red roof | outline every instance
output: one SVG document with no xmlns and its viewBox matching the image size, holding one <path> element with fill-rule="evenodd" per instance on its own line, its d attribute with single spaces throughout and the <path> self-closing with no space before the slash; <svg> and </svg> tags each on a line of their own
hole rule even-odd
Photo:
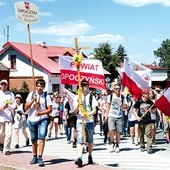
<svg viewBox="0 0 170 170">
<path fill-rule="evenodd" d="M 164 68 L 156 65 L 150 64 L 144 66 L 152 70 L 168 70 Z"/>
<path fill-rule="evenodd" d="M 67 47 L 51 46 L 44 46 L 40 44 L 32 44 L 32 48 L 33 62 L 37 65 L 45 70 L 50 73 L 60 73 L 59 63 L 56 61 L 54 60 L 56 59 L 60 56 L 62 55 L 66 55 L 73 56 L 75 52 L 71 47 Z M 7 43 L 3 45 L 3 49 L 0 51 L 0 55 L 4 53 L 7 49 L 11 47 L 13 48 L 27 58 L 31 60 L 30 53 L 30 46 L 31 45 L 22 43 L 14 42 L 7 42 Z M 104 74 L 111 74 L 106 70 L 104 69 Z M 83 52 L 83 57 L 87 57 L 86 56 Z"/>
<path fill-rule="evenodd" d="M 67 47 L 49 46 L 43 46 L 39 44 L 32 44 L 32 48 L 33 62 L 37 65 L 45 70 L 50 73 L 60 73 L 59 64 L 58 62 L 51 59 L 52 58 L 54 57 L 55 58 L 59 57 L 61 55 L 68 55 L 72 56 L 75 52 L 72 50 L 66 51 L 69 49 L 71 49 L 71 47 Z M 31 59 L 30 54 L 30 46 L 31 45 L 22 43 L 14 42 L 7 42 L 7 43 L 3 45 L 3 49 L 0 51 L 0 55 L 5 52 L 8 48 L 12 47 L 13 48 L 24 56 L 29 59 Z"/>
</svg>

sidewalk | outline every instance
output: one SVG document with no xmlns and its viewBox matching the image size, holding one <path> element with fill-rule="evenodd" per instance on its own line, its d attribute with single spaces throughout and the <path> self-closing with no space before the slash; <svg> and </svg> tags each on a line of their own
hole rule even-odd
<svg viewBox="0 0 170 170">
<path fill-rule="evenodd" d="M 83 154 L 83 162 L 84 166 L 80 169 L 85 170 L 129 170 L 169 170 L 170 164 L 169 160 L 170 150 L 170 144 L 165 144 L 165 140 L 164 140 L 162 131 L 160 129 L 156 137 L 157 141 L 157 145 L 154 145 L 153 148 L 154 153 L 150 155 L 146 153 L 148 152 L 141 153 L 139 146 L 132 145 L 130 138 L 122 138 L 120 144 L 120 153 L 110 153 L 108 150 L 108 144 L 104 145 L 103 142 L 103 136 L 99 136 L 99 126 L 96 127 L 96 133 L 94 136 L 94 140 L 93 161 L 98 165 L 87 165 L 88 153 Z M 74 161 L 77 157 L 77 148 L 72 148 L 72 144 L 67 144 L 65 135 L 60 135 L 58 140 L 53 138 L 55 134 L 52 134 L 52 138 L 46 142 L 43 158 L 45 162 L 45 167 L 40 167 L 44 170 L 46 169 L 73 170 L 79 169 L 74 163 Z M 7 170 L 33 170 L 39 169 L 38 165 L 30 165 L 29 163 L 32 158 L 31 146 L 25 148 L 25 141 L 22 134 L 20 132 L 20 140 L 21 140 L 19 149 L 14 148 L 15 145 L 13 137 L 12 141 L 11 150 L 12 154 L 8 156 L 0 153 L 0 169 L 2 169 L 1 165 L 6 166 L 13 167 Z"/>
</svg>

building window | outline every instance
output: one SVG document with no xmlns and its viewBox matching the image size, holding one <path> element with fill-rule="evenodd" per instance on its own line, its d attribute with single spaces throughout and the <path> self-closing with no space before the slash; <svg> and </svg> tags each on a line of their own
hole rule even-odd
<svg viewBox="0 0 170 170">
<path fill-rule="evenodd" d="M 71 89 L 72 91 L 72 85 L 66 84 L 65 87 L 67 89 Z"/>
<path fill-rule="evenodd" d="M 59 84 L 52 84 L 52 91 L 54 92 L 58 92 L 59 94 Z"/>
<path fill-rule="evenodd" d="M 11 55 L 11 61 L 10 59 L 11 67 L 9 68 L 13 69 L 16 69 L 16 55 Z"/>
</svg>

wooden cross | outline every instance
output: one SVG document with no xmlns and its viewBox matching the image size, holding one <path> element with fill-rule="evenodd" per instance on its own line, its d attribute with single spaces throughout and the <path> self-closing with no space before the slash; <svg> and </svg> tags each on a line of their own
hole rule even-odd
<svg viewBox="0 0 170 170">
<path fill-rule="evenodd" d="M 74 40 L 75 48 L 72 49 L 76 51 L 76 53 L 79 53 L 81 49 L 82 50 L 86 50 L 91 48 L 89 47 L 79 47 L 78 44 L 78 38 L 74 38 Z"/>
</svg>

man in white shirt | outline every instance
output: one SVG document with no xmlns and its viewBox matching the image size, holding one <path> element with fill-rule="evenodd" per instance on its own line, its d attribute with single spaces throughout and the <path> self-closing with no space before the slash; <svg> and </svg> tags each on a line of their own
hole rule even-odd
<svg viewBox="0 0 170 170">
<path fill-rule="evenodd" d="M 82 90 L 82 101 L 80 101 L 81 103 L 78 102 L 78 97 L 75 98 L 74 103 L 74 111 L 76 115 L 77 113 L 77 141 L 78 155 L 78 159 L 74 163 L 80 167 L 82 167 L 83 162 L 82 159 L 83 144 L 86 142 L 87 142 L 88 151 L 89 153 L 88 160 L 88 164 L 93 164 L 92 156 L 93 144 L 94 123 L 94 119 L 93 116 L 96 112 L 96 108 L 98 105 L 96 98 L 90 92 L 89 88 L 89 84 L 86 80 L 82 80 L 81 84 Z M 84 141 L 82 127 L 82 117 L 84 117 L 85 130 L 86 136 L 86 141 Z M 88 113 L 89 117 L 90 118 L 86 118 L 79 107 L 79 104 L 82 104 L 86 112 Z"/>
<path fill-rule="evenodd" d="M 8 90 L 8 84 L 7 80 L 4 79 L 0 81 L 0 88 L 1 86 L 0 95 L 0 150 L 6 155 L 10 155 L 10 149 L 12 133 L 13 116 L 15 105 L 15 98 L 13 93 L 9 91 Z"/>
<path fill-rule="evenodd" d="M 50 96 L 43 91 L 45 87 L 46 82 L 42 79 L 38 79 L 36 82 L 36 92 L 30 92 L 27 97 L 25 107 L 26 110 L 30 110 L 28 112 L 28 127 L 30 132 L 32 144 L 33 159 L 30 162 L 30 164 L 34 164 L 38 163 L 40 167 L 45 165 L 44 164 L 42 157 L 44 149 L 46 136 L 47 136 L 47 130 L 49 123 L 49 118 L 48 113 L 49 115 L 52 111 L 52 102 Z M 39 157 L 37 157 L 37 150 L 39 154 Z M 39 142 L 39 150 L 38 149 L 38 140 Z"/>
</svg>

